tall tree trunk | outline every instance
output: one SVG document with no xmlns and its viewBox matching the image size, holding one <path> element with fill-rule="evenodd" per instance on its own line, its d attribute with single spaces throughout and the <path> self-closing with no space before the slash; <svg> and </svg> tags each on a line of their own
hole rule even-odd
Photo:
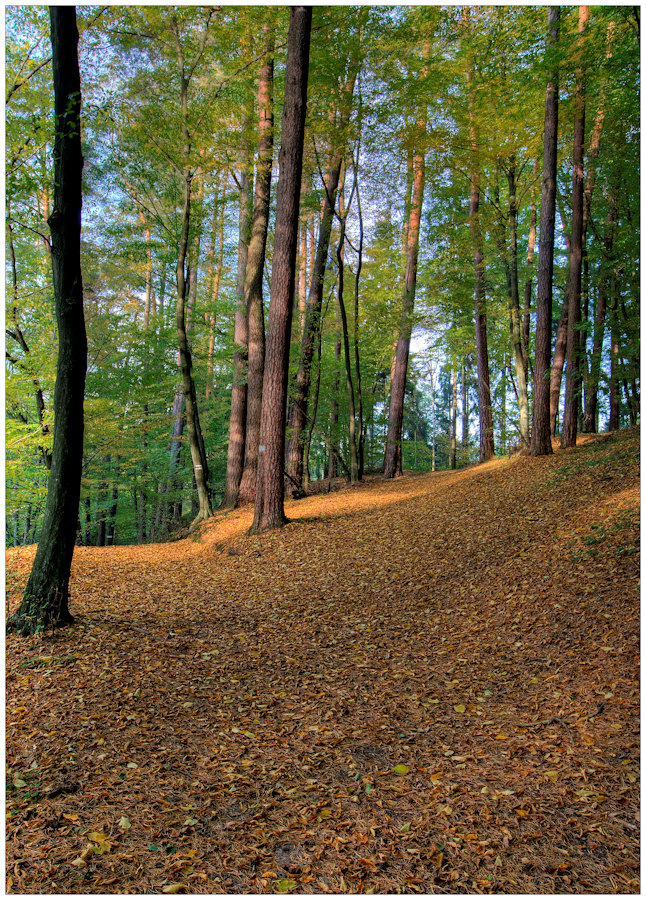
<svg viewBox="0 0 646 900">
<path fill-rule="evenodd" d="M 287 471 L 290 477 L 287 491 L 294 496 L 298 496 L 302 491 L 303 450 L 307 420 L 312 358 L 316 344 L 321 314 L 325 273 L 334 212 L 334 207 L 343 158 L 341 153 L 337 153 L 333 158 L 328 174 L 315 262 L 309 293 L 298 368 L 295 383 L 295 394 L 290 413 L 288 429 L 289 437 L 287 453 Z"/>
<path fill-rule="evenodd" d="M 317 347 L 317 365 L 312 404 L 312 409 L 308 424 L 307 435 L 304 448 L 304 464 L 303 487 L 306 492 L 310 482 L 310 476 L 309 459 L 312 437 L 317 415 L 320 388 L 321 370 L 321 354 L 322 332 L 319 328 Z"/>
<path fill-rule="evenodd" d="M 116 456 L 114 478 L 111 495 L 111 503 L 108 518 L 106 532 L 106 546 L 113 546 L 116 528 L 116 520 L 118 509 L 118 489 L 119 469 L 120 457 Z"/>
<path fill-rule="evenodd" d="M 393 373 L 391 381 L 388 427 L 384 460 L 384 475 L 389 478 L 402 476 L 402 450 L 401 446 L 405 390 L 416 287 L 420 224 L 424 190 L 425 168 L 425 157 L 424 153 L 426 130 L 426 111 L 420 113 L 417 123 L 417 139 L 419 143 L 413 154 L 412 161 L 412 195 L 408 220 L 406 224 L 407 234 L 405 284 L 402 302 L 402 312 Z"/>
<path fill-rule="evenodd" d="M 340 312 L 337 307 L 335 329 L 334 354 L 334 376 L 330 401 L 329 434 L 328 446 L 329 450 L 328 461 L 328 473 L 327 475 L 328 481 L 338 476 L 338 461 L 335 448 L 337 441 L 337 436 L 339 416 L 339 406 L 338 402 L 339 386 L 339 363 L 341 352 L 341 343 Z"/>
<path fill-rule="evenodd" d="M 531 440 L 531 452 L 533 456 L 552 454 L 550 430 L 550 381 L 553 259 L 556 188 L 556 160 L 558 125 L 558 70 L 555 64 L 546 88 L 543 167 L 542 180 L 539 256 L 537 283 L 537 298 L 533 418 Z M 553 49 L 557 45 L 560 12 L 558 7 L 548 7 L 548 27 L 550 31 L 549 43 Z"/>
<path fill-rule="evenodd" d="M 191 197 L 193 174 L 190 164 L 192 141 L 188 129 L 188 89 L 190 80 L 205 47 L 211 13 L 210 12 L 202 32 L 200 48 L 192 65 L 187 69 L 179 36 L 179 28 L 174 13 L 171 18 L 175 39 L 175 46 L 180 74 L 181 127 L 184 144 L 184 166 L 183 205 L 176 271 L 176 323 L 185 407 L 186 424 L 199 502 L 199 513 L 192 526 L 212 515 L 210 500 L 208 465 L 201 432 L 195 386 L 192 374 L 192 358 L 188 341 L 186 322 L 186 306 L 189 288 L 190 270 L 187 277 L 188 248 L 191 210 Z"/>
<path fill-rule="evenodd" d="M 331 146 L 331 160 L 328 172 L 316 257 L 310 287 L 298 369 L 295 381 L 295 395 L 289 418 L 289 440 L 287 452 L 287 470 L 289 477 L 288 492 L 293 496 L 302 495 L 303 451 L 307 421 L 312 362 L 321 316 L 324 280 L 338 184 L 346 148 L 342 144 L 336 147 Z M 354 88 L 359 66 L 358 46 L 355 45 L 351 57 L 348 76 L 343 86 L 339 112 L 339 129 L 341 142 L 346 142 L 345 131 L 350 118 Z"/>
<path fill-rule="evenodd" d="M 78 37 L 75 8 L 51 6 L 50 10 L 55 116 L 54 166 L 55 172 L 54 209 L 49 221 L 51 236 L 53 281 L 59 344 L 54 401 L 54 431 L 52 460 L 43 525 L 34 562 L 20 607 L 8 622 L 8 629 L 17 631 L 26 636 L 51 625 L 62 626 L 73 621 L 68 605 L 70 568 L 74 549 L 79 506 L 83 447 L 83 405 L 87 358 L 87 343 L 83 309 L 83 291 L 80 258 L 80 230 L 82 201 L 81 98 L 78 58 Z"/>
<path fill-rule="evenodd" d="M 463 449 L 468 448 L 469 440 L 469 415 L 468 392 L 467 372 L 466 359 L 462 363 L 461 378 L 462 396 L 461 400 L 462 404 L 462 429 L 461 444 Z"/>
<path fill-rule="evenodd" d="M 611 337 L 610 360 L 609 411 L 608 431 L 610 432 L 618 430 L 620 426 L 620 401 L 619 378 L 619 343 L 617 315 L 617 299 L 614 295 L 610 312 L 610 325 Z"/>
<path fill-rule="evenodd" d="M 286 521 L 284 510 L 284 438 L 291 325 L 292 320 L 300 188 L 301 183 L 305 116 L 306 112 L 312 8 L 304 6 L 292 6 L 290 11 L 279 168 L 273 263 L 271 279 L 269 317 L 263 388 L 258 468 L 252 533 L 283 526 Z"/>
<path fill-rule="evenodd" d="M 525 365 L 525 381 L 529 385 L 529 373 L 534 370 L 531 366 L 530 339 L 530 331 L 532 296 L 536 233 L 537 215 L 536 202 L 533 188 L 532 191 L 530 227 L 528 238 L 528 247 L 526 260 L 527 264 L 527 276 L 525 284 L 523 319 L 523 341 Z M 534 178 L 538 172 L 538 159 L 534 160 Z"/>
<path fill-rule="evenodd" d="M 494 457 L 493 415 L 491 401 L 489 361 L 487 338 L 487 319 L 485 273 L 482 233 L 479 214 L 480 196 L 480 165 L 478 157 L 478 147 L 473 106 L 473 93 L 470 85 L 472 76 L 468 71 L 470 137 L 472 160 L 472 168 L 470 194 L 469 219 L 473 245 L 475 288 L 475 335 L 478 390 L 478 406 L 480 441 L 480 463 Z"/>
<path fill-rule="evenodd" d="M 455 471 L 457 463 L 457 375 L 455 367 L 452 368 L 452 392 L 451 415 L 450 453 L 450 468 Z"/>
<path fill-rule="evenodd" d="M 182 225 L 176 273 L 177 287 L 176 322 L 184 399 L 186 424 L 199 502 L 199 512 L 193 524 L 208 518 L 212 515 L 208 483 L 208 467 L 201 436 L 195 387 L 192 375 L 192 358 L 188 341 L 185 322 L 185 304 L 188 286 L 185 270 L 190 219 L 191 191 L 191 173 L 186 173 L 184 181 L 184 195 Z"/>
<path fill-rule="evenodd" d="M 252 503 L 254 499 L 257 471 L 265 348 L 265 331 L 262 287 L 269 217 L 271 177 L 273 153 L 273 59 L 274 39 L 269 24 L 263 28 L 266 45 L 266 55 L 260 71 L 258 98 L 259 116 L 259 133 L 258 160 L 252 225 L 245 279 L 245 291 L 248 331 L 247 412 L 246 423 L 244 468 L 238 496 L 238 504 Z"/>
<path fill-rule="evenodd" d="M 358 478 L 362 481 L 364 470 L 364 448 L 365 444 L 363 398 L 359 348 L 359 308 L 360 282 L 363 258 L 363 247 L 364 235 L 358 178 L 358 152 L 355 168 L 355 174 L 357 194 L 357 213 L 359 228 L 359 237 L 357 267 L 354 282 L 354 360 L 357 395 L 358 433 L 357 439 L 359 456 Z M 361 117 L 361 94 L 359 100 L 359 108 Z"/>
<path fill-rule="evenodd" d="M 518 269 L 517 227 L 516 168 L 515 158 L 512 156 L 508 162 L 507 177 L 509 192 L 509 210 L 508 214 L 509 230 L 509 249 L 507 245 L 504 224 L 501 219 L 501 229 L 500 248 L 507 275 L 507 288 L 510 318 L 509 322 L 514 356 L 514 364 L 517 385 L 516 389 L 519 414 L 519 442 L 521 452 L 528 452 L 530 443 L 528 394 L 526 379 L 527 361 L 523 339 L 519 295 Z"/>
<path fill-rule="evenodd" d="M 554 354 L 550 376 L 550 432 L 552 438 L 556 435 L 563 372 L 565 365 L 567 342 L 569 307 L 569 300 L 567 286 L 563 300 L 555 344 Z"/>
<path fill-rule="evenodd" d="M 571 249 L 569 260 L 568 283 L 568 320 L 565 405 L 561 442 L 561 448 L 575 447 L 576 443 L 580 397 L 579 355 L 580 350 L 581 295 L 583 236 L 584 176 L 583 159 L 585 128 L 585 79 L 583 57 L 584 48 L 583 43 L 589 12 L 589 6 L 579 6 L 578 43 L 579 65 L 575 97 L 575 111 L 573 161 Z"/>
<path fill-rule="evenodd" d="M 219 204 L 216 190 L 216 198 L 213 215 L 213 234 L 210 255 L 210 269 L 208 297 L 211 305 L 211 310 L 205 314 L 205 319 L 209 327 L 207 358 L 205 399 L 208 400 L 213 390 L 214 369 L 215 331 L 219 289 L 224 257 L 224 222 L 226 181 L 223 177 L 223 194 Z M 219 246 L 216 260 L 216 241 Z"/>
<path fill-rule="evenodd" d="M 237 301 L 234 323 L 234 340 L 233 379 L 227 461 L 224 494 L 221 506 L 225 508 L 233 508 L 237 502 L 244 466 L 247 407 L 247 378 L 248 332 L 247 306 L 245 298 L 245 282 L 251 226 L 251 204 L 252 156 L 247 137 L 251 119 L 251 109 L 246 107 L 243 117 L 243 141 L 241 153 L 240 179 L 238 254 L 238 263 L 236 289 Z"/>
</svg>

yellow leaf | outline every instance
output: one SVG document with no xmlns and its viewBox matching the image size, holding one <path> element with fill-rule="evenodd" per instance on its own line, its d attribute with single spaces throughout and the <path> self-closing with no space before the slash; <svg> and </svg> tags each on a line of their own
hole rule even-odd
<svg viewBox="0 0 646 900">
<path fill-rule="evenodd" d="M 409 767 L 403 764 L 398 764 L 393 767 L 394 772 L 399 775 L 405 775 L 409 772 Z"/>
<path fill-rule="evenodd" d="M 180 883 L 174 883 L 162 887 L 162 892 L 169 894 L 175 894 L 189 889 L 186 884 Z"/>
<path fill-rule="evenodd" d="M 462 704 L 458 704 L 453 707 L 455 711 L 459 713 L 463 713 L 466 711 L 466 707 Z"/>
</svg>

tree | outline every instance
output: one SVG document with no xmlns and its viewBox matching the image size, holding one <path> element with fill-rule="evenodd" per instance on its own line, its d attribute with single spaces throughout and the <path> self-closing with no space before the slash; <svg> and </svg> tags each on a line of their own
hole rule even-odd
<svg viewBox="0 0 646 900">
<path fill-rule="evenodd" d="M 537 286 L 535 357 L 533 396 L 534 400 L 531 445 L 530 449 L 533 456 L 552 454 L 550 430 L 550 384 L 552 293 L 556 184 L 557 139 L 558 129 L 558 69 L 555 61 L 551 61 L 551 67 L 549 79 L 546 87 L 544 141 Z M 547 52 L 550 57 L 558 41 L 559 7 L 549 7 L 548 16 L 549 35 Z"/>
<path fill-rule="evenodd" d="M 69 580 L 78 520 L 83 446 L 83 403 L 87 361 L 87 343 L 83 306 L 83 288 L 80 258 L 80 233 L 82 200 L 81 95 L 78 59 L 78 36 L 75 7 L 50 7 L 55 116 L 54 158 L 55 162 L 54 208 L 49 220 L 51 234 L 52 266 L 59 344 L 54 404 L 55 417 L 53 450 L 44 521 L 36 555 L 21 605 L 9 621 L 8 627 L 25 635 L 33 634 L 47 626 L 63 626 L 74 621 L 69 609 Z"/>
<path fill-rule="evenodd" d="M 572 204 L 572 221 L 567 288 L 568 315 L 565 408 L 561 440 L 562 448 L 576 446 L 576 441 L 580 400 L 579 347 L 581 316 L 581 283 L 583 243 L 584 189 L 584 175 L 583 158 L 585 127 L 585 76 L 583 66 L 583 37 L 588 19 L 589 7 L 580 5 L 578 28 L 580 62 L 576 84 L 573 159 Z"/>
<path fill-rule="evenodd" d="M 286 70 L 275 228 L 275 244 L 271 280 L 269 317 L 265 363 L 259 444 L 259 456 L 253 524 L 251 529 L 253 533 L 284 526 L 285 522 L 283 490 L 285 408 L 287 393 L 289 338 L 291 330 L 298 230 L 299 195 L 301 183 L 312 11 L 311 7 L 290 7 Z"/>
</svg>

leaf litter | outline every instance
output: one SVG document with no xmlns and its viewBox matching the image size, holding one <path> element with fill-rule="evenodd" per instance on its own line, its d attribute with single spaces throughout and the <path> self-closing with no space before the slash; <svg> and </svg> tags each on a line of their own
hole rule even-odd
<svg viewBox="0 0 646 900">
<path fill-rule="evenodd" d="M 291 523 L 282 530 L 248 538 L 251 510 L 217 514 L 196 540 L 138 547 L 76 548 L 72 571 L 71 606 L 77 625 L 35 638 L 7 637 L 7 892 L 16 893 L 634 893 L 639 891 L 639 432 L 633 428 L 542 459 L 497 460 L 466 470 L 384 479 L 286 504 Z M 17 605 L 34 556 L 34 547 L 7 551 L 8 609 Z"/>
</svg>

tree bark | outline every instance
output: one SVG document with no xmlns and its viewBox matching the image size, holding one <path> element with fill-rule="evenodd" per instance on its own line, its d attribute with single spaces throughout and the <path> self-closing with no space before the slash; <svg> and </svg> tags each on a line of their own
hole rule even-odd
<svg viewBox="0 0 646 900">
<path fill-rule="evenodd" d="M 584 172 L 583 163 L 585 128 L 585 92 L 586 88 L 583 58 L 583 41 L 588 19 L 589 6 L 579 6 L 578 43 L 579 64 L 575 96 L 575 112 L 573 158 L 571 251 L 569 258 L 568 285 L 568 317 L 565 403 L 561 445 L 563 449 L 576 446 L 581 381 L 579 371 L 583 237 L 584 193 Z"/>
<path fill-rule="evenodd" d="M 273 153 L 273 59 L 274 39 L 269 26 L 265 25 L 266 56 L 260 71 L 258 95 L 259 119 L 259 134 L 258 157 L 253 216 L 244 287 L 248 330 L 247 402 L 244 468 L 238 496 L 238 505 L 254 502 L 257 471 L 265 348 L 265 333 L 263 295 L 262 287 L 269 217 L 271 177 Z"/>
<path fill-rule="evenodd" d="M 289 345 L 292 319 L 298 227 L 299 200 L 302 171 L 304 128 L 306 111 L 312 7 L 294 6 L 290 11 L 279 168 L 273 263 L 271 279 L 269 317 L 263 386 L 258 469 L 252 534 L 285 525 L 283 476 L 284 466 L 284 436 L 289 358 Z"/>
<path fill-rule="evenodd" d="M 416 287 L 420 224 L 424 190 L 425 168 L 424 148 L 426 128 L 426 116 L 425 112 L 420 115 L 417 124 L 418 140 L 421 144 L 415 149 L 412 159 L 412 194 L 407 228 L 406 266 L 404 292 L 402 300 L 402 314 L 391 383 L 387 438 L 384 459 L 384 476 L 390 478 L 402 476 L 402 449 L 401 445 L 405 389 Z"/>
<path fill-rule="evenodd" d="M 452 392 L 451 415 L 450 450 L 450 469 L 455 470 L 457 465 L 457 375 L 455 367 L 452 368 Z"/>
<path fill-rule="evenodd" d="M 252 178 L 252 165 L 251 150 L 246 139 L 251 119 L 251 110 L 246 108 L 243 117 L 243 140 L 240 164 L 239 226 L 238 243 L 238 263 L 236 289 L 237 301 L 234 322 L 233 384 L 232 388 L 226 475 L 222 508 L 232 508 L 237 504 L 244 463 L 247 413 L 247 365 L 249 332 L 245 294 L 245 283 L 251 223 L 251 203 L 250 182 Z"/>
<path fill-rule="evenodd" d="M 49 626 L 62 626 L 74 621 L 69 609 L 69 580 L 78 519 L 83 447 L 83 405 L 87 360 L 87 343 L 83 307 L 83 290 L 80 257 L 80 235 L 82 199 L 81 96 L 78 57 L 78 36 L 75 7 L 53 7 L 50 12 L 56 132 L 54 146 L 55 187 L 53 212 L 49 220 L 51 236 L 53 281 L 58 331 L 58 355 L 54 402 L 54 430 L 52 460 L 43 525 L 34 562 L 20 607 L 8 622 L 7 628 L 28 636 Z"/>
<path fill-rule="evenodd" d="M 338 461 L 335 449 L 337 438 L 339 415 L 338 392 L 339 394 L 339 363 L 341 352 L 341 343 L 340 312 L 337 307 L 335 327 L 334 356 L 334 376 L 331 393 L 330 403 L 328 451 L 328 473 L 327 475 L 328 481 L 338 476 Z"/>
<path fill-rule="evenodd" d="M 290 413 L 288 431 L 287 469 L 289 476 L 288 492 L 293 496 L 302 496 L 303 450 L 307 423 L 312 361 L 321 317 L 324 281 L 338 185 L 345 152 L 345 131 L 350 117 L 353 93 L 359 65 L 358 46 L 351 57 L 349 74 L 342 88 L 342 98 L 339 104 L 339 120 L 340 145 L 331 147 L 331 159 L 327 180 L 315 262 L 310 287 L 298 369 L 295 381 L 295 394 Z"/>
<path fill-rule="evenodd" d="M 556 191 L 556 160 L 558 125 L 558 69 L 555 63 L 546 88 L 544 142 L 540 226 L 539 257 L 538 266 L 533 418 L 530 450 L 533 456 L 552 454 L 550 430 L 550 381 L 553 259 Z M 558 7 L 548 7 L 548 27 L 550 31 L 548 46 L 553 50 L 557 44 L 560 12 Z"/>
<path fill-rule="evenodd" d="M 485 273 L 482 233 L 479 214 L 480 194 L 480 170 L 472 92 L 469 88 L 469 105 L 470 137 L 472 157 L 472 168 L 470 194 L 469 219 L 473 245 L 475 288 L 475 330 L 480 446 L 479 458 L 482 463 L 494 456 L 493 415 L 491 401 L 489 361 L 487 338 L 487 319 Z M 467 72 L 468 85 L 471 80 L 471 73 Z"/>
</svg>

